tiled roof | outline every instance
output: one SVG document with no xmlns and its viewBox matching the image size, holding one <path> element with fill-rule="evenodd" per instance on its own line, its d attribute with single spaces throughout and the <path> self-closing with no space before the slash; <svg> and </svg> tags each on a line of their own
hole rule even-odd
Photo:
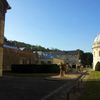
<svg viewBox="0 0 100 100">
<path fill-rule="evenodd" d="M 9 48 L 18 50 L 18 48 L 16 47 L 4 44 L 3 47 L 5 48 Z"/>
</svg>

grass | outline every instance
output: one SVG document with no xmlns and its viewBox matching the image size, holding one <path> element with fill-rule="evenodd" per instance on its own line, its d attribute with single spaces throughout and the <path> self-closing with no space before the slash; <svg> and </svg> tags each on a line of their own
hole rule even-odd
<svg viewBox="0 0 100 100">
<path fill-rule="evenodd" d="M 81 100 L 100 100 L 100 72 L 96 71 L 92 71 L 94 72 L 91 72 L 87 80 L 85 90 L 83 94 L 80 99 Z"/>
</svg>

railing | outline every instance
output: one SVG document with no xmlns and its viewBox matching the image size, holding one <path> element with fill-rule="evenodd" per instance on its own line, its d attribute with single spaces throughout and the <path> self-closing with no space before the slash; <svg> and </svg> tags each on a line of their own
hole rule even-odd
<svg viewBox="0 0 100 100">
<path fill-rule="evenodd" d="M 49 94 L 42 98 L 41 100 L 70 100 L 70 94 L 71 94 L 73 90 L 78 89 L 79 89 L 82 83 L 84 78 L 87 73 L 88 72 L 85 72 L 82 74 L 76 79 L 72 81 L 67 82 L 62 86 Z"/>
</svg>

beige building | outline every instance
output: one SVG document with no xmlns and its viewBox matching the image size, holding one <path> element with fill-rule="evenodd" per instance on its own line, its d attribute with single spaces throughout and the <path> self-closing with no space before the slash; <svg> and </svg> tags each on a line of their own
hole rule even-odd
<svg viewBox="0 0 100 100">
<path fill-rule="evenodd" d="M 49 58 L 53 58 L 56 59 L 54 58 L 61 60 L 66 63 L 68 63 L 72 66 L 73 65 L 78 65 L 79 63 L 79 50 L 74 50 L 72 51 L 59 51 L 51 52 L 53 51 L 49 52 L 41 52 L 43 51 L 39 52 L 41 51 L 37 52 L 39 53 L 39 58 L 45 60 L 45 59 L 49 60 Z M 59 61 L 58 60 L 58 62 L 59 62 Z"/>
<path fill-rule="evenodd" d="M 64 60 L 56 58 L 48 58 L 44 59 L 40 59 L 39 61 L 39 64 L 57 64 L 64 63 Z"/>
<path fill-rule="evenodd" d="M 38 62 L 38 54 L 36 53 L 31 52 L 27 51 L 22 51 L 15 48 L 5 48 L 4 46 L 3 53 L 4 51 L 3 58 L 3 71 L 10 71 L 11 69 L 11 65 L 16 64 L 37 64 Z"/>
<path fill-rule="evenodd" d="M 5 14 L 8 9 L 10 9 L 10 7 L 7 1 L 5 0 L 0 0 L 0 76 L 2 76 L 3 64 L 3 50 L 4 36 L 4 32 L 5 18 Z"/>
<path fill-rule="evenodd" d="M 95 70 L 95 67 L 98 62 L 100 62 L 100 34 L 98 34 L 95 38 L 92 46 L 93 54 L 93 70 Z"/>
</svg>

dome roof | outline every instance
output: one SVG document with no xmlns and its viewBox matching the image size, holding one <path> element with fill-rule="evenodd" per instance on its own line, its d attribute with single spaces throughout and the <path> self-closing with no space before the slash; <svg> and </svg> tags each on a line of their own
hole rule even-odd
<svg viewBox="0 0 100 100">
<path fill-rule="evenodd" d="M 100 43 L 100 34 L 97 34 L 97 35 L 94 40 L 94 43 Z"/>
</svg>

